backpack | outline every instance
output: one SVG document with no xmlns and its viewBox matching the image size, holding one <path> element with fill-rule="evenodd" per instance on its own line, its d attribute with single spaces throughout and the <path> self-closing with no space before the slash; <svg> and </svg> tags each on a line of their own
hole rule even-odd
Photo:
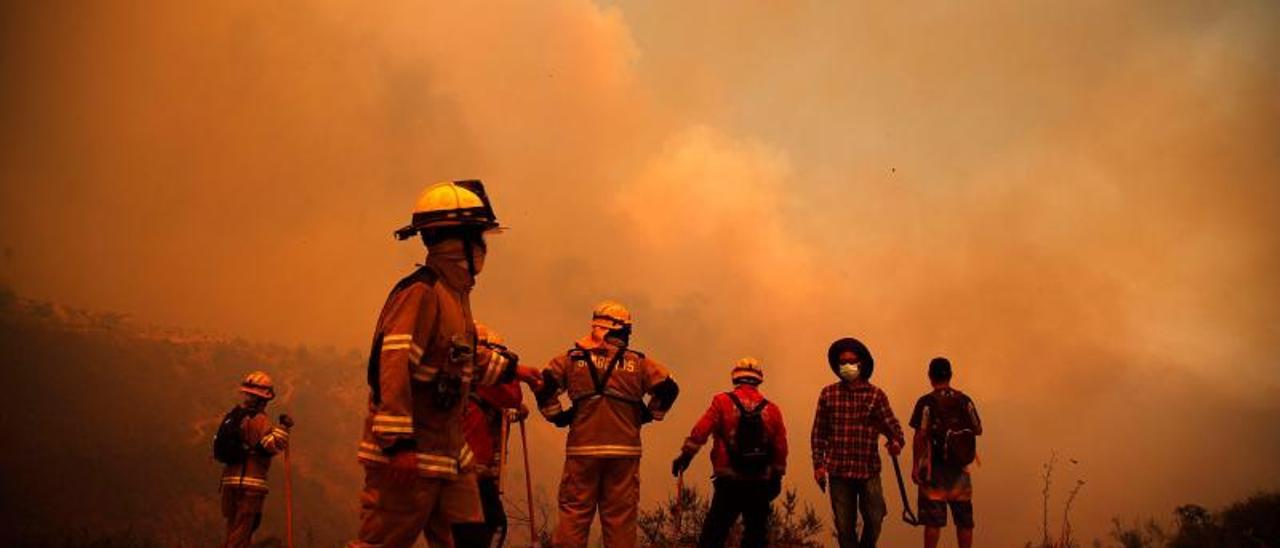
<svg viewBox="0 0 1280 548">
<path fill-rule="evenodd" d="M 773 450 L 763 418 L 763 411 L 769 402 L 763 399 L 754 409 L 748 410 L 734 393 L 726 393 L 737 408 L 739 413 L 738 424 L 728 448 L 732 467 L 738 474 L 749 477 L 762 476 L 772 461 Z"/>
<path fill-rule="evenodd" d="M 960 392 L 949 389 L 927 395 L 930 414 L 929 435 L 935 462 L 941 462 L 948 466 L 965 467 L 976 459 L 976 441 L 975 426 L 969 410 L 970 400 Z"/>
<path fill-rule="evenodd" d="M 247 461 L 250 451 L 249 445 L 245 442 L 241 426 L 246 418 L 252 415 L 253 411 L 238 405 L 226 413 L 214 437 L 213 444 L 213 458 L 226 465 L 241 464 Z"/>
</svg>

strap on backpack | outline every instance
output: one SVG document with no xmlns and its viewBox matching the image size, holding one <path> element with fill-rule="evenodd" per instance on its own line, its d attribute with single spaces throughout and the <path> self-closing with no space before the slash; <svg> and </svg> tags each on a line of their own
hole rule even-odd
<svg viewBox="0 0 1280 548">
<path fill-rule="evenodd" d="M 769 403 L 767 399 L 762 398 L 759 404 L 752 410 L 747 410 L 735 393 L 731 392 L 726 392 L 726 394 L 738 409 L 740 413 L 744 415 L 749 414 L 760 414 L 768 403 Z"/>
</svg>

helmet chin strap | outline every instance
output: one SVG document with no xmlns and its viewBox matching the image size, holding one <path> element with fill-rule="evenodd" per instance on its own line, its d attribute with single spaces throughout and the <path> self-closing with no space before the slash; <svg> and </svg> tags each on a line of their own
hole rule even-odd
<svg viewBox="0 0 1280 548">
<path fill-rule="evenodd" d="M 476 277 L 478 273 L 475 266 L 474 253 L 474 249 L 472 241 L 470 237 L 463 238 L 464 249 L 464 253 L 467 265 L 468 272 L 472 278 Z"/>
</svg>

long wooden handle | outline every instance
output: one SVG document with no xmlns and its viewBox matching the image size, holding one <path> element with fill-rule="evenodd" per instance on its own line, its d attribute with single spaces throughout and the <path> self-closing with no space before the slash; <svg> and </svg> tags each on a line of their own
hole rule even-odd
<svg viewBox="0 0 1280 548">
<path fill-rule="evenodd" d="M 286 513 L 286 546 L 289 548 L 294 548 L 293 523 L 293 505 L 290 454 L 290 450 L 287 446 L 283 453 L 283 460 L 285 471 L 284 485 L 285 491 Z"/>
<path fill-rule="evenodd" d="M 511 414 L 509 410 L 502 410 L 500 432 L 498 443 L 498 460 L 497 483 L 498 491 L 499 495 L 504 494 L 504 478 L 508 460 L 507 442 L 509 434 L 509 430 Z"/>
<path fill-rule="evenodd" d="M 534 507 L 532 487 L 531 471 L 529 461 L 529 452 L 528 448 L 525 421 L 521 419 L 520 424 L 520 430 L 525 474 L 530 534 L 530 547 L 538 547 L 538 540 L 536 531 Z"/>
<path fill-rule="evenodd" d="M 677 476 L 675 505 L 673 509 L 673 519 L 677 545 L 681 542 L 682 528 L 683 500 L 682 494 L 684 489 L 683 478 L 683 470 Z"/>
</svg>

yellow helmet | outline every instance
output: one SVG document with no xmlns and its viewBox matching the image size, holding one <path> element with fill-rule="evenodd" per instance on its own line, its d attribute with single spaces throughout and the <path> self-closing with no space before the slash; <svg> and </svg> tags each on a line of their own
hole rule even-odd
<svg viewBox="0 0 1280 548">
<path fill-rule="evenodd" d="M 395 236 L 400 240 L 405 240 L 420 232 L 440 228 L 464 226 L 476 227 L 482 230 L 490 230 L 500 228 L 482 182 L 478 180 L 463 180 L 432 184 L 421 193 L 416 203 L 411 223 L 395 231 Z"/>
<path fill-rule="evenodd" d="M 597 305 L 593 313 L 592 326 L 613 329 L 618 329 L 632 324 L 632 318 L 628 309 L 623 305 L 615 301 L 610 300 L 606 300 Z"/>
<path fill-rule="evenodd" d="M 245 376 L 240 385 L 240 391 L 249 394 L 257 396 L 269 400 L 275 397 L 272 379 L 267 373 L 260 371 L 255 371 Z"/>
<path fill-rule="evenodd" d="M 732 370 L 731 375 L 731 379 L 733 383 L 744 382 L 755 384 L 759 384 L 763 382 L 764 378 L 763 368 L 758 359 L 751 357 L 744 357 L 738 361 Z"/>
<path fill-rule="evenodd" d="M 478 322 L 475 323 L 478 343 L 489 345 L 503 345 L 503 339 L 497 332 Z"/>
</svg>

